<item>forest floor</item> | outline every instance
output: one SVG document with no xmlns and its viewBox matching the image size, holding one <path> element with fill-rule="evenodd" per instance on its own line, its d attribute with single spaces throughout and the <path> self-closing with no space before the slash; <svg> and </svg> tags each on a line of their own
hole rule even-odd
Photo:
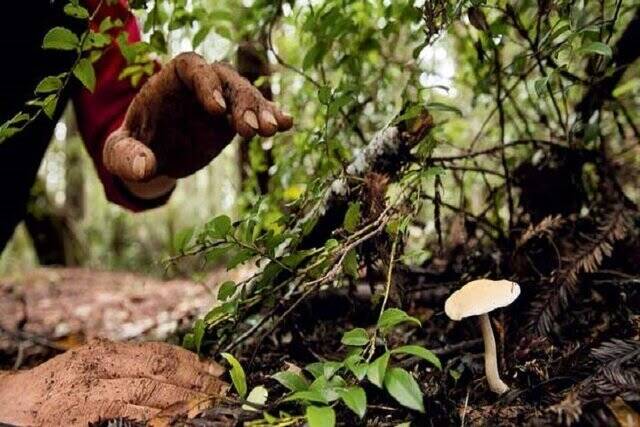
<svg viewBox="0 0 640 427">
<path fill-rule="evenodd" d="M 130 273 L 114 272 L 75 268 L 42 268 L 0 280 L 0 369 L 14 369 L 34 366 L 55 354 L 83 343 L 94 338 L 103 338 L 118 341 L 142 339 L 149 340 L 175 340 L 193 325 L 193 320 L 210 309 L 215 300 L 215 285 L 224 280 L 242 277 L 242 271 L 229 273 L 223 270 L 212 272 L 200 283 L 182 279 L 165 281 Z"/>
<path fill-rule="evenodd" d="M 428 425 L 603 425 L 636 426 L 640 423 L 637 380 L 640 360 L 640 296 L 637 281 L 614 281 L 595 276 L 590 279 L 598 288 L 581 294 L 552 337 L 539 337 L 520 331 L 497 329 L 497 337 L 505 379 L 512 389 L 499 398 L 487 389 L 482 366 L 483 345 L 474 322 L 451 322 L 442 311 L 443 303 L 452 286 L 450 282 L 416 284 L 405 291 L 404 303 L 408 313 L 420 319 L 425 327 L 401 329 L 389 341 L 420 343 L 440 357 L 444 369 L 439 371 L 416 359 L 404 359 L 400 364 L 416 376 L 425 394 L 426 415 L 418 415 L 397 405 L 376 387 L 367 384 L 368 408 L 366 424 L 349 411 L 336 408 L 341 425 L 395 425 L 410 420 L 417 426 Z M 96 336 L 116 340 L 145 339 L 176 341 L 214 302 L 212 283 L 218 283 L 228 274 L 222 271 L 211 275 L 204 285 L 185 280 L 160 281 L 139 275 L 76 269 L 41 269 L 0 281 L 0 370 L 34 366 L 61 352 Z M 368 286 L 363 285 L 347 290 L 330 290 L 307 301 L 287 318 L 279 330 L 259 343 L 248 341 L 238 353 L 248 375 L 248 384 L 267 384 L 277 393 L 286 391 L 269 376 L 288 365 L 303 366 L 314 361 L 338 359 L 345 354 L 340 341 L 342 333 L 349 328 L 374 324 L 377 313 L 372 310 Z M 257 414 L 220 405 L 191 420 L 176 420 L 176 425 L 239 425 Z M 499 315 L 497 325 L 503 324 Z"/>
</svg>

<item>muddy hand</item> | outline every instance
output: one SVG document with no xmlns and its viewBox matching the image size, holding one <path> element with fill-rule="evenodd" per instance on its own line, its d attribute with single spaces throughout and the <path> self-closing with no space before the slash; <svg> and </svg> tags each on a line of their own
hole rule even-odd
<svg viewBox="0 0 640 427">
<path fill-rule="evenodd" d="M 224 371 L 219 365 L 200 361 L 196 355 L 181 348 L 162 343 L 115 343 L 101 340 L 93 342 L 58 356 L 31 370 L 7 374 L 0 373 L 0 423 L 46 426 L 53 425 L 86 425 L 99 419 L 126 417 L 137 420 L 148 420 L 164 409 L 181 402 L 205 401 L 226 392 L 228 386 L 218 378 Z"/>
<path fill-rule="evenodd" d="M 129 107 L 123 125 L 108 137 L 103 150 L 103 161 L 109 171 L 127 181 L 146 181 L 155 177 L 164 175 L 174 178 L 180 178 L 191 174 L 205 166 L 227 146 L 237 132 L 244 137 L 251 137 L 255 135 L 268 136 L 292 128 L 292 118 L 262 96 L 258 90 L 228 65 L 219 63 L 209 64 L 200 56 L 194 53 L 185 53 L 176 57 L 144 85 Z"/>
</svg>

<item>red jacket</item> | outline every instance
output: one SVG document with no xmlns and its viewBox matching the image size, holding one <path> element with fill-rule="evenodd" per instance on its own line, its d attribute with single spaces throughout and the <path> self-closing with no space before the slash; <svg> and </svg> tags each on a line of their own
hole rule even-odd
<svg viewBox="0 0 640 427">
<path fill-rule="evenodd" d="M 113 29 L 111 33 L 114 43 L 106 48 L 102 56 L 94 65 L 96 76 L 96 85 L 93 94 L 83 87 L 73 94 L 73 100 L 78 122 L 78 126 L 87 150 L 92 158 L 99 177 L 103 185 L 107 199 L 133 211 L 139 211 L 155 207 L 165 203 L 170 194 L 153 201 L 138 199 L 129 193 L 119 179 L 106 170 L 102 161 L 102 149 L 107 136 L 122 124 L 128 107 L 139 89 L 132 87 L 128 79 L 119 80 L 118 76 L 126 66 L 126 62 L 120 52 L 115 39 L 120 32 L 124 31 L 128 33 L 129 42 L 140 41 L 140 31 L 134 15 L 130 12 L 126 0 L 119 0 L 114 4 L 109 6 L 105 0 L 91 23 L 92 29 L 97 30 L 99 24 L 107 16 L 123 21 L 123 27 Z M 101 2 L 97 0 L 84 0 L 91 14 L 93 13 Z"/>
</svg>

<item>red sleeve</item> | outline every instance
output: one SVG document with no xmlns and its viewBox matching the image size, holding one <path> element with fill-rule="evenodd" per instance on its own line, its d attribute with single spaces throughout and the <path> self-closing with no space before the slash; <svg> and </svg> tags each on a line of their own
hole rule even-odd
<svg viewBox="0 0 640 427">
<path fill-rule="evenodd" d="M 121 19 L 123 26 L 112 30 L 111 35 L 114 41 L 111 46 L 106 48 L 102 56 L 94 65 L 96 76 L 96 84 L 93 93 L 82 87 L 73 94 L 73 98 L 79 129 L 104 188 L 107 199 L 132 211 L 139 211 L 159 206 L 167 201 L 170 194 L 155 200 L 141 200 L 130 194 L 120 180 L 106 170 L 102 161 L 102 149 L 107 136 L 122 124 L 128 107 L 139 88 L 132 87 L 128 79 L 119 80 L 118 76 L 126 64 L 115 39 L 120 32 L 127 31 L 129 42 L 140 41 L 140 31 L 135 18 L 129 9 L 126 0 L 121 0 L 109 6 L 104 2 L 90 25 L 95 31 L 103 19 L 110 15 L 112 19 Z M 92 14 L 101 0 L 85 0 L 85 4 Z"/>
</svg>

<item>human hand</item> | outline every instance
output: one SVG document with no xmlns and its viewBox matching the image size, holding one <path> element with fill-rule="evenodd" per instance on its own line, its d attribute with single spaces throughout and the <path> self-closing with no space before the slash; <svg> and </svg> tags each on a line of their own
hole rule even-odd
<svg viewBox="0 0 640 427">
<path fill-rule="evenodd" d="M 108 137 L 103 150 L 103 160 L 107 170 L 128 182 L 144 182 L 160 176 L 179 178 L 189 175 L 205 166 L 230 143 L 236 132 L 245 138 L 256 135 L 269 136 L 292 127 L 292 118 L 262 96 L 260 92 L 230 66 L 220 63 L 209 64 L 200 56 L 194 53 L 183 53 L 171 61 L 146 82 L 128 109 L 123 125 Z"/>
<path fill-rule="evenodd" d="M 200 361 L 197 355 L 179 347 L 157 342 L 135 343 L 119 343 L 97 340 L 58 356 L 33 369 L 6 374 L 0 373 L 0 423 L 31 426 L 66 425 L 84 425 L 102 419 L 122 417 L 143 421 L 148 420 L 170 406 L 183 402 L 208 401 L 225 393 L 228 387 L 219 377 L 225 370 L 218 364 Z"/>
</svg>

